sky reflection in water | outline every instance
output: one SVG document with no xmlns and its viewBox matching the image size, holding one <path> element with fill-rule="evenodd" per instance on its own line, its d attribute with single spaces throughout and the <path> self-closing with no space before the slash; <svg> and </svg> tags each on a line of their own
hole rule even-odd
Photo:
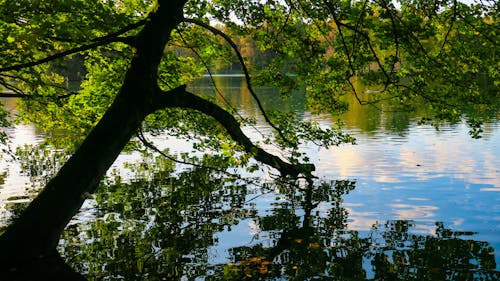
<svg viewBox="0 0 500 281">
<path fill-rule="evenodd" d="M 357 139 L 358 144 L 322 149 L 307 145 L 303 149 L 317 168 L 316 174 L 323 180 L 356 180 L 355 188 L 342 197 L 344 201 L 338 206 L 333 202 L 317 200 L 313 209 L 308 211 L 303 205 L 305 195 L 301 191 L 296 200 L 280 193 L 278 188 L 270 191 L 248 186 L 238 197 L 246 203 L 236 208 L 228 203 L 202 199 L 190 203 L 207 209 L 205 214 L 200 208 L 200 215 L 221 213 L 221 217 L 213 218 L 213 224 L 205 224 L 210 230 L 200 228 L 199 240 L 193 239 L 200 246 L 190 245 L 179 251 L 179 256 L 186 261 L 181 270 L 193 270 L 189 276 L 227 276 L 233 274 L 235 259 L 247 252 L 252 258 L 239 260 L 238 267 L 265 274 L 280 270 L 299 271 L 282 261 L 275 267 L 264 258 L 275 257 L 271 249 L 282 243 L 289 243 L 287 258 L 291 261 L 305 253 L 318 254 L 318 259 L 324 258 L 320 253 L 339 252 L 347 243 L 364 241 L 352 236 L 370 237 L 368 248 L 358 247 L 365 250 L 361 266 L 366 273 L 350 272 L 369 279 L 381 273 L 373 269 L 372 263 L 381 268 L 380 255 L 370 254 L 370 247 L 383 249 L 386 245 L 376 245 L 393 241 L 421 243 L 424 236 L 448 235 L 450 231 L 465 233 L 463 240 L 485 241 L 495 249 L 496 270 L 500 270 L 500 123 L 488 124 L 482 139 L 476 140 L 470 138 L 464 125 L 444 126 L 438 131 L 428 126 L 418 126 L 412 117 L 400 128 L 395 130 L 387 129 L 383 122 L 389 118 L 373 115 L 375 127 L 354 126 L 350 119 L 345 119 L 348 129 Z M 30 185 L 29 178 L 20 174 L 19 167 L 11 163 L 3 162 L 1 169 L 6 175 L 0 190 L 0 212 L 7 197 L 23 194 Z M 71 254 L 71 243 L 84 243 L 73 250 L 81 253 L 87 251 L 90 256 L 96 247 L 90 247 L 104 230 L 95 225 L 82 223 L 80 237 L 69 238 L 62 247 Z M 258 114 L 247 93 L 239 87 L 242 82 L 237 80 L 235 85 L 225 88 L 226 98 L 232 98 L 232 102 L 242 105 L 242 113 L 252 117 Z M 111 236 L 128 237 L 130 247 L 140 244 L 143 238 L 123 233 L 126 228 L 139 226 L 144 214 L 132 214 L 129 220 L 135 223 L 108 229 Z M 18 126 L 12 133 L 15 137 L 14 144 L 39 141 L 43 137 L 28 126 Z M 160 147 L 169 147 L 178 151 L 190 151 L 184 141 L 161 138 L 153 138 Z M 133 173 L 122 169 L 122 163 L 137 160 L 137 154 L 123 154 L 113 166 L 122 171 L 124 179 L 133 180 Z M 346 230 L 328 228 L 335 216 L 342 216 L 342 212 L 347 212 Z M 95 219 L 92 203 L 72 223 L 83 222 Z M 136 206 L 138 210 L 161 209 L 162 200 L 148 199 L 153 203 Z M 313 235 L 303 234 L 311 230 L 302 226 L 307 212 L 315 225 Z M 152 234 L 151 239 L 185 239 L 185 232 L 170 234 L 157 237 Z M 425 240 L 430 250 L 442 247 L 442 241 Z M 331 117 L 323 116 L 315 119 L 326 126 L 332 123 Z M 104 222 L 116 223 L 103 206 L 102 211 L 105 215 Z M 140 231 L 151 232 L 153 219 L 148 214 L 148 226 Z M 246 128 L 246 132 L 255 139 L 259 137 L 254 128 Z M 405 233 L 400 227 L 420 237 L 396 237 Z M 342 266 L 340 261 L 338 267 L 330 267 L 328 274 L 336 274 Z M 296 241 L 308 241 L 309 249 L 300 248 Z M 111 254 L 126 253 L 115 243 L 110 243 L 119 249 L 111 250 Z M 300 101 L 287 109 L 304 110 Z M 296 239 L 287 242 L 282 231 L 287 232 Z M 263 132 L 269 129 L 260 121 L 256 127 Z M 178 222 L 189 230 L 188 218 Z M 266 106 L 273 107 L 273 101 L 264 101 Z M 82 262 L 81 268 L 84 272 L 89 270 Z M 265 221 L 282 217 L 282 221 Z M 222 204 L 219 208 L 206 204 Z M 403 243 L 398 249 L 409 247 Z M 101 257 L 101 262 L 106 263 L 106 259 Z M 285 259 L 282 252 L 278 257 Z M 253 267 L 258 261 L 259 267 Z"/>
</svg>

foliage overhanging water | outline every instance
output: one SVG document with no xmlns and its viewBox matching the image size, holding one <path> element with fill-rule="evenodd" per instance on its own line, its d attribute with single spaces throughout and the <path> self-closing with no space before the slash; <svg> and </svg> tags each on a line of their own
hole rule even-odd
<svg viewBox="0 0 500 281">
<path fill-rule="evenodd" d="M 343 118 L 348 130 L 358 138 L 358 146 L 345 145 L 325 150 L 306 144 L 303 149 L 317 166 L 318 179 L 314 184 L 271 181 L 266 173 L 257 174 L 258 182 L 250 183 L 237 179 L 229 179 L 214 170 L 179 166 L 167 159 L 151 155 L 123 154 L 96 195 L 68 227 L 59 249 L 73 267 L 97 280 L 163 280 L 167 279 L 196 280 L 242 279 L 299 280 L 310 278 L 333 280 L 395 279 L 400 280 L 493 280 L 499 279 L 500 259 L 500 172 L 500 132 L 498 123 L 486 124 L 483 139 L 473 140 L 467 134 L 467 128 L 462 124 L 444 126 L 438 131 L 428 126 L 416 127 L 416 116 L 400 113 L 381 113 L 375 109 L 354 107 Z M 27 176 L 34 180 L 43 180 L 44 176 L 55 170 L 53 153 L 27 154 L 21 177 L 13 166 L 4 166 L 5 181 L 0 193 L 8 194 L 15 188 L 30 187 L 29 182 L 19 185 Z M 241 115 L 254 116 L 257 112 L 246 91 L 240 88 L 241 78 L 219 77 L 226 99 L 239 106 Z M 284 105 L 265 99 L 266 89 L 260 89 L 266 107 L 300 112 L 303 118 L 312 118 L 305 110 L 302 96 Z M 153 139 L 159 146 L 181 151 L 191 149 L 181 142 L 161 136 Z M 330 116 L 313 117 L 324 126 L 334 122 Z M 13 212 L 20 196 L 7 201 L 7 207 Z M 248 128 L 247 133 L 258 139 L 256 128 Z M 192 87 L 209 87 L 207 80 Z M 257 130 L 267 130 L 266 126 L 258 121 Z"/>
</svg>

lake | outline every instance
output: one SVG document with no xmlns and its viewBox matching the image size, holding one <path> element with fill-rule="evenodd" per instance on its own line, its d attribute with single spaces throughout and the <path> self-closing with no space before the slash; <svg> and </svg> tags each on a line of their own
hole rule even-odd
<svg viewBox="0 0 500 281">
<path fill-rule="evenodd" d="M 375 108 L 351 103 L 351 111 L 341 117 L 347 131 L 358 140 L 356 145 L 343 145 L 326 149 L 307 143 L 301 148 L 316 166 L 315 183 L 272 180 L 274 171 L 265 169 L 254 173 L 230 170 L 238 176 L 229 179 L 219 172 L 176 163 L 152 153 L 128 152 L 122 154 L 113 166 L 96 195 L 89 199 L 81 211 L 69 225 L 58 249 L 69 264 L 93 280 L 307 280 L 498 280 L 500 273 L 500 121 L 485 124 L 482 138 L 472 140 L 464 123 L 444 124 L 438 129 L 427 125 L 417 125 L 420 117 L 404 112 L 382 112 Z M 31 190 L 40 186 L 57 168 L 58 151 L 29 149 L 18 162 L 4 152 L 0 165 L 0 216 L 3 224 L 27 202 Z M 225 100 L 238 107 L 240 116 L 257 118 L 257 124 L 244 130 L 255 141 L 262 139 L 260 134 L 270 132 L 239 76 L 220 76 L 214 78 Z M 258 93 L 266 109 L 298 112 L 299 118 L 312 119 L 326 127 L 336 122 L 336 118 L 328 115 L 311 115 L 307 110 L 303 93 L 294 93 L 289 101 L 283 102 L 269 98 L 277 90 L 270 88 L 259 88 Z M 12 138 L 11 148 L 28 143 L 42 143 L 47 134 L 29 125 L 19 125 L 7 131 Z M 191 151 L 192 143 L 161 135 L 148 137 L 159 147 L 178 153 Z M 215 95 L 209 77 L 189 85 L 192 91 Z M 279 155 L 283 152 L 270 145 L 262 145 L 270 151 Z M 5 107 L 15 110 L 15 103 L 5 101 Z"/>
</svg>

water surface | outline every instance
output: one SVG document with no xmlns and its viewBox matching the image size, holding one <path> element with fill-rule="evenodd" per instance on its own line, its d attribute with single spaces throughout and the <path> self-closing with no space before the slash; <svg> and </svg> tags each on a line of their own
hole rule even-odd
<svg viewBox="0 0 500 281">
<path fill-rule="evenodd" d="M 337 280 L 395 279 L 400 280 L 496 280 L 500 267 L 500 122 L 486 123 L 482 139 L 471 139 L 464 123 L 444 125 L 437 130 L 431 126 L 417 126 L 419 117 L 406 113 L 389 113 L 354 105 L 351 112 L 342 117 L 347 131 L 357 138 L 357 145 L 343 145 L 326 149 L 307 144 L 301 148 L 316 165 L 318 179 L 312 186 L 306 183 L 272 182 L 266 173 L 258 174 L 261 178 L 255 184 L 237 180 L 229 181 L 213 171 L 177 166 L 163 159 L 137 153 L 124 153 L 115 163 L 101 189 L 69 226 L 59 249 L 72 266 L 96 279 L 157 280 L 173 279 L 188 280 L 239 280 L 243 279 L 302 280 L 312 277 Z M 46 162 L 32 159 L 31 171 L 4 155 L 1 165 L 0 211 L 5 219 L 17 203 L 26 201 L 27 190 L 37 186 L 44 173 L 33 171 L 38 166 L 42 169 L 56 169 Z M 224 98 L 215 96 L 221 102 L 226 100 L 237 106 L 242 116 L 256 117 L 256 127 L 245 128 L 246 133 L 257 141 L 261 132 L 269 132 L 241 78 L 226 76 L 215 79 Z M 313 116 L 308 112 L 303 94 L 295 93 L 292 100 L 286 103 L 270 98 L 276 89 L 259 87 L 258 91 L 266 109 L 298 112 L 301 119 L 314 119 L 324 126 L 332 125 L 337 119 L 329 115 Z M 31 126 L 17 126 L 9 132 L 14 137 L 11 146 L 41 142 L 45 135 Z M 168 147 L 174 151 L 190 151 L 190 144 L 164 136 L 151 137 L 159 147 Z M 193 90 L 214 94 L 209 78 L 190 86 Z M 282 152 L 269 145 L 268 150 L 278 154 Z"/>
</svg>

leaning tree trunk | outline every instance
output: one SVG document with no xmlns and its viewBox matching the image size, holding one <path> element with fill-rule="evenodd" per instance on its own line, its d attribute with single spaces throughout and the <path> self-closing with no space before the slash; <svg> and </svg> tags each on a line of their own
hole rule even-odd
<svg viewBox="0 0 500 281">
<path fill-rule="evenodd" d="M 65 275 L 62 280 L 76 280 L 74 273 L 62 260 L 55 249 L 66 225 L 78 211 L 88 195 L 94 192 L 103 176 L 141 124 L 145 117 L 159 109 L 173 107 L 197 110 L 212 117 L 226 128 L 230 136 L 259 161 L 275 168 L 283 175 L 295 176 L 301 173 L 309 174 L 314 169 L 314 165 L 292 165 L 254 145 L 243 133 L 237 120 L 229 113 L 213 103 L 185 91 L 185 85 L 166 92 L 162 91 L 157 84 L 157 71 L 166 44 L 169 40 L 171 32 L 183 19 L 183 6 L 187 0 L 158 0 L 156 10 L 151 13 L 142 30 L 131 43 L 136 49 L 136 53 L 126 74 L 121 90 L 110 107 L 96 126 L 78 149 L 14 223 L 10 225 L 0 238 L 0 279 L 2 279 L 2 271 L 15 272 L 26 270 L 45 271 L 47 277 L 57 271 L 58 277 Z M 32 276 L 23 279 L 29 280 Z"/>
<path fill-rule="evenodd" d="M 179 24 L 183 17 L 183 7 L 186 0 L 159 0 L 155 11 L 151 13 L 145 25 L 134 41 L 136 53 L 126 74 L 124 82 L 120 91 L 113 103 L 96 126 L 78 149 L 27 208 L 15 222 L 11 224 L 0 238 L 0 267 L 5 268 L 6 264 L 12 264 L 11 270 L 16 270 L 16 266 L 25 263 L 35 261 L 55 253 L 56 246 L 65 227 L 70 220 L 78 211 L 85 200 L 87 195 L 94 192 L 103 176 L 136 131 L 146 116 L 155 110 L 153 103 L 154 97 L 157 87 L 157 69 L 166 44 L 170 38 L 171 31 Z M 180 88 L 172 92 L 184 90 Z"/>
</svg>

